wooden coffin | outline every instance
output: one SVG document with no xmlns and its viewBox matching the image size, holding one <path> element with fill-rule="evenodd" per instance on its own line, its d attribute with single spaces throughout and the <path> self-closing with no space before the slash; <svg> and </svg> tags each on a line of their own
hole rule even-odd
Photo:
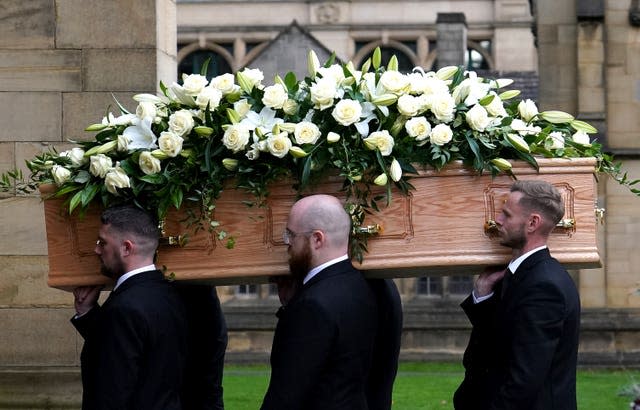
<svg viewBox="0 0 640 410">
<path fill-rule="evenodd" d="M 354 264 L 371 276 L 401 277 L 440 274 L 464 274 L 479 273 L 483 266 L 508 262 L 510 256 L 509 249 L 501 247 L 489 227 L 499 212 L 513 180 L 504 174 L 493 179 L 489 174 L 480 176 L 458 164 L 452 164 L 441 171 L 424 170 L 410 181 L 417 189 L 407 196 L 395 191 L 391 206 L 365 218 L 365 225 L 381 225 L 382 231 L 368 240 L 369 250 L 362 264 Z M 246 193 L 236 190 L 226 190 L 217 202 L 215 218 L 236 241 L 235 249 L 228 249 L 208 232 L 189 233 L 179 221 L 181 217 L 173 213 L 167 218 L 165 231 L 168 236 L 190 235 L 186 247 L 160 246 L 158 263 L 179 280 L 202 280 L 222 284 L 266 282 L 269 276 L 288 274 L 287 253 L 282 237 L 290 207 L 295 202 L 296 194 L 286 182 L 271 187 L 266 206 L 257 208 L 244 205 L 243 201 L 251 199 Z M 594 174 L 596 162 L 593 158 L 572 159 L 539 159 L 539 172 L 523 162 L 514 162 L 513 172 L 518 179 L 542 179 L 553 183 L 563 193 L 566 209 L 563 226 L 559 226 L 552 234 L 549 244 L 552 254 L 569 268 L 592 268 L 601 266 L 596 239 L 595 201 L 597 192 Z M 60 199 L 45 200 L 45 210 L 49 263 L 49 286 L 68 290 L 79 285 L 107 283 L 108 279 L 99 274 L 99 262 L 93 251 L 99 226 L 99 207 L 91 208 L 84 218 L 66 215 Z M 313 188 L 315 193 L 328 193 L 340 196 L 341 180 L 328 181 Z"/>
</svg>

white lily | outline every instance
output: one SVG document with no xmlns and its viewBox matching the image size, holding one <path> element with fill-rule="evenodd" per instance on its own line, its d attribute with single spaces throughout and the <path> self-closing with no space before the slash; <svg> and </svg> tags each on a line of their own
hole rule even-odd
<svg viewBox="0 0 640 410">
<path fill-rule="evenodd" d="M 132 150 L 137 149 L 153 149 L 158 148 L 157 143 L 157 138 L 151 129 L 152 120 L 148 117 L 142 120 L 137 121 L 135 125 L 128 127 L 124 130 L 123 135 L 129 142 L 128 149 Z"/>
</svg>

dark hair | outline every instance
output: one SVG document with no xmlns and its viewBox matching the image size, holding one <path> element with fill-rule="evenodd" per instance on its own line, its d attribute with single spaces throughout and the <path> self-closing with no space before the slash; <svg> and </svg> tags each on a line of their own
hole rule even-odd
<svg viewBox="0 0 640 410">
<path fill-rule="evenodd" d="M 111 207 L 103 211 L 101 215 L 101 223 L 104 225 L 109 225 L 113 230 L 119 234 L 129 234 L 144 242 L 147 246 L 152 247 L 154 251 L 157 247 L 159 236 L 158 222 L 156 218 L 147 212 L 137 207 L 130 205 L 124 205 Z"/>
<path fill-rule="evenodd" d="M 530 211 L 540 212 L 549 222 L 552 227 L 560 221 L 564 214 L 565 210 L 561 194 L 552 184 L 545 181 L 533 180 L 517 180 L 511 187 L 511 192 L 521 192 L 522 196 L 519 202 L 521 206 Z"/>
</svg>

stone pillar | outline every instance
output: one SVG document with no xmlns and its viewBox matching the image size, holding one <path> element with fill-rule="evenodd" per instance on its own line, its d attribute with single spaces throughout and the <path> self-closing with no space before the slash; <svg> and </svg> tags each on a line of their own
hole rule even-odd
<svg viewBox="0 0 640 410">
<path fill-rule="evenodd" d="M 464 13 L 438 13 L 436 21 L 437 33 L 437 68 L 448 66 L 453 66 L 464 65 L 467 48 L 467 27 Z"/>
<path fill-rule="evenodd" d="M 17 167 L 25 171 L 24 161 L 51 147 L 62 150 L 69 146 L 67 139 L 86 139 L 94 136 L 83 131 L 86 126 L 101 120 L 108 105 L 114 106 L 112 92 L 132 110 L 131 95 L 142 92 L 156 93 L 158 81 L 173 82 L 176 76 L 176 0 L 3 0 L 0 9 L 0 106 L 0 173 Z M 1 380 L 11 380 L 11 388 L 0 391 L 0 407 L 13 408 L 76 407 L 79 403 L 79 352 L 82 341 L 68 321 L 73 312 L 72 294 L 47 287 L 47 248 L 42 204 L 39 197 L 0 194 L 0 329 Z"/>
<path fill-rule="evenodd" d="M 576 34 L 576 15 L 575 0 L 537 0 L 537 35 L 539 54 L 538 70 L 539 74 L 539 108 L 543 110 L 554 109 L 576 114 L 577 110 L 577 67 Z"/>
<path fill-rule="evenodd" d="M 496 0 L 494 4 L 494 13 L 496 21 L 494 32 L 493 50 L 494 62 L 494 69 L 498 71 L 536 71 L 538 62 L 537 50 L 534 46 L 534 37 L 532 32 L 533 18 L 530 11 L 528 0 Z"/>
</svg>

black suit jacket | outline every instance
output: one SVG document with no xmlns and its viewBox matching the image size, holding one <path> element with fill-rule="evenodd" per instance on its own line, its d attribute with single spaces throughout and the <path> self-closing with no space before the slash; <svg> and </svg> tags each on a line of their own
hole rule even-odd
<svg viewBox="0 0 640 410">
<path fill-rule="evenodd" d="M 186 318 L 184 306 L 176 291 L 164 278 L 160 271 L 149 271 L 137 274 L 127 280 L 109 295 L 103 306 L 94 308 L 84 315 L 70 320 L 85 340 L 81 355 L 83 390 L 83 410 L 118 409 L 145 410 L 182 409 L 179 395 L 186 356 Z"/>
<path fill-rule="evenodd" d="M 285 309 L 280 310 L 278 323 L 275 331 L 271 355 L 271 380 L 261 408 L 265 410 L 339 410 L 367 410 L 365 383 L 370 366 L 376 329 L 377 315 L 375 296 L 361 273 L 354 269 L 350 261 L 342 261 L 328 267 L 314 277 L 294 296 Z"/>
<path fill-rule="evenodd" d="M 564 268 L 550 256 L 548 249 L 543 249 L 531 255 L 519 266 L 501 299 L 500 286 L 489 300 L 474 305 L 471 295 L 461 304 L 473 326 L 471 338 L 464 357 L 465 379 L 455 395 L 454 402 L 456 409 L 536 409 L 576 409 L 576 372 L 580 316 L 580 300 L 575 284 Z"/>
<path fill-rule="evenodd" d="M 222 382 L 223 378 L 224 360 L 228 339 L 226 322 L 215 287 L 211 285 L 191 283 L 183 281 L 177 281 L 172 284 L 178 291 L 186 307 L 188 322 L 188 354 L 181 397 L 184 410 L 224 410 Z"/>
<path fill-rule="evenodd" d="M 378 309 L 378 328 L 374 343 L 374 349 L 372 366 L 368 376 L 366 392 L 369 410 L 391 410 L 393 386 L 397 373 L 403 321 L 403 315 L 400 295 L 393 279 L 369 279 L 368 281 L 375 295 Z"/>
</svg>

